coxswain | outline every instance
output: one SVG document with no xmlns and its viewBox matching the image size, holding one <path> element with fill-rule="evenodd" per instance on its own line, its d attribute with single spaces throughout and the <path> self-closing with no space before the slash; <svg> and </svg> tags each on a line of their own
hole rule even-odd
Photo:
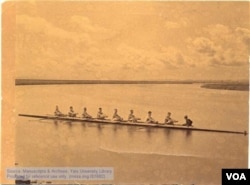
<svg viewBox="0 0 250 185">
<path fill-rule="evenodd" d="M 158 123 L 158 121 L 155 121 L 154 117 L 153 119 L 152 117 L 152 113 L 150 110 L 148 113 L 148 116 L 146 120 L 147 123 Z"/>
<path fill-rule="evenodd" d="M 76 117 L 77 113 L 75 113 L 72 106 L 70 106 L 70 110 L 68 114 L 69 117 Z"/>
<path fill-rule="evenodd" d="M 128 121 L 132 122 L 136 122 L 141 119 L 139 118 L 138 118 L 134 115 L 134 111 L 132 110 L 130 110 L 130 113 L 128 117 Z"/>
<path fill-rule="evenodd" d="M 92 118 L 92 116 L 87 113 L 87 109 L 88 108 L 84 107 L 82 117 L 85 118 Z"/>
<path fill-rule="evenodd" d="M 104 119 L 108 117 L 108 116 L 106 115 L 102 112 L 102 108 L 99 108 L 99 110 L 97 114 L 97 119 Z"/>
<path fill-rule="evenodd" d="M 63 116 L 63 114 L 59 109 L 58 105 L 56 105 L 56 108 L 54 114 L 56 116 Z"/>
<path fill-rule="evenodd" d="M 187 127 L 192 126 L 193 121 L 190 119 L 189 119 L 187 115 L 185 116 L 184 117 L 185 121 L 187 122 L 182 125 L 185 126 L 189 126 Z"/>
<path fill-rule="evenodd" d="M 122 117 L 118 115 L 118 110 L 116 109 L 114 109 L 114 113 L 112 119 L 114 121 L 123 121 L 123 118 Z"/>
<path fill-rule="evenodd" d="M 174 125 L 175 122 L 179 122 L 171 118 L 171 112 L 168 112 L 168 113 L 165 119 L 165 124 L 172 125 Z"/>
</svg>

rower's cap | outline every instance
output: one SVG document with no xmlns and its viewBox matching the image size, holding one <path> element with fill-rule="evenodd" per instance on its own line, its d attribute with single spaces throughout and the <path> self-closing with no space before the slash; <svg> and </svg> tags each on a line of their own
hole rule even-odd
<svg viewBox="0 0 250 185">
<path fill-rule="evenodd" d="M 187 114 L 186 116 L 185 114 L 184 118 L 188 118 Z"/>
<path fill-rule="evenodd" d="M 150 114 L 153 112 L 149 111 L 147 112 Z"/>
<path fill-rule="evenodd" d="M 133 112 L 132 108 L 130 111 L 131 112 Z"/>
</svg>

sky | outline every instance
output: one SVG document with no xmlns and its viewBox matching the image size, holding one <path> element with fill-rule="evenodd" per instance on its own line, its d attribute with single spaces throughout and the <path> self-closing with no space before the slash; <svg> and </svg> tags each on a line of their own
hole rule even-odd
<svg viewBox="0 0 250 185">
<path fill-rule="evenodd" d="M 247 80 L 248 76 L 250 30 L 249 23 L 249 2 L 154 2 L 150 1 L 140 2 L 117 2 L 51 1 L 40 2 L 30 1 L 16 3 L 16 33 L 15 74 L 16 78 L 91 80 Z"/>
</svg>

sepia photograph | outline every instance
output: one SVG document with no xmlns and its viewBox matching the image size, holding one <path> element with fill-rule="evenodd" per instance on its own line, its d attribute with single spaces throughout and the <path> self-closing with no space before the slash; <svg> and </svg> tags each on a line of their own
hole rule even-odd
<svg viewBox="0 0 250 185">
<path fill-rule="evenodd" d="M 222 169 L 248 169 L 249 145 L 249 57 L 250 46 L 249 1 L 104 1 L 96 1 L 23 0 L 2 2 L 2 109 L 1 132 L 1 184 L 16 184 L 111 185 L 222 185 Z M 227 180 L 245 178 L 244 176 L 227 176 Z"/>
</svg>

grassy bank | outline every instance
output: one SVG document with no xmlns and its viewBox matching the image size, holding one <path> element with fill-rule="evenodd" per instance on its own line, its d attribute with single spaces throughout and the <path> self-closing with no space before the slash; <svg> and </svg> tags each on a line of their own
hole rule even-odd
<svg viewBox="0 0 250 185">
<path fill-rule="evenodd" d="M 74 84 L 192 84 L 192 82 L 190 81 L 154 81 L 150 80 L 148 81 L 144 80 L 138 81 L 139 80 L 134 81 L 130 80 L 122 80 L 124 81 L 118 80 L 48 80 L 30 79 L 16 79 L 15 82 L 16 85 L 47 85 Z"/>
<path fill-rule="evenodd" d="M 249 90 L 249 86 L 248 82 L 236 82 L 216 81 L 201 81 L 183 80 L 177 81 L 179 80 L 54 80 L 34 79 L 16 79 L 15 81 L 15 85 L 54 85 L 75 84 L 188 84 L 199 83 L 203 83 L 202 88 L 214 89 L 233 90 L 247 91 Z"/>
<path fill-rule="evenodd" d="M 215 83 L 211 84 L 205 84 L 200 87 L 204 88 L 213 89 L 230 90 L 246 91 L 249 91 L 249 84 L 247 83 Z"/>
</svg>

